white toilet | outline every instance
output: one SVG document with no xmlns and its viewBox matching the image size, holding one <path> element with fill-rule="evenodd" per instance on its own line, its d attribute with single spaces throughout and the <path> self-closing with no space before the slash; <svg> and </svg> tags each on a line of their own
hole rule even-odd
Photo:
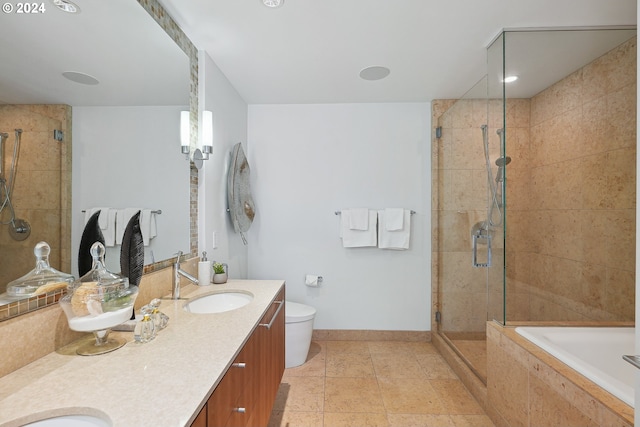
<svg viewBox="0 0 640 427">
<path fill-rule="evenodd" d="M 316 312 L 315 308 L 302 304 L 289 301 L 285 302 L 285 367 L 288 368 L 299 366 L 305 363 L 309 350 L 311 342 L 313 327 L 313 322 Z"/>
</svg>

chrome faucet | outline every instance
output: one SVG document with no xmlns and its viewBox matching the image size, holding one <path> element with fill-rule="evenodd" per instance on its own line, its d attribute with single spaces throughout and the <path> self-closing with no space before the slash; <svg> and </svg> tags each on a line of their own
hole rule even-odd
<svg viewBox="0 0 640 427">
<path fill-rule="evenodd" d="M 174 264 L 174 279 L 172 293 L 172 299 L 180 299 L 180 276 L 183 276 L 195 284 L 199 284 L 199 280 L 195 277 L 188 273 L 180 269 L 180 259 L 183 253 L 182 251 L 178 251 L 176 261 Z"/>
</svg>

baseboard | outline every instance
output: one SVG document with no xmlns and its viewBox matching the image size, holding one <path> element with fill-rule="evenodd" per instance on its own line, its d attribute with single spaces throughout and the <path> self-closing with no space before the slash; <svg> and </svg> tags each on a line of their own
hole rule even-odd
<svg viewBox="0 0 640 427">
<path fill-rule="evenodd" d="M 410 341 L 414 342 L 431 341 L 431 331 L 397 331 L 375 330 L 334 330 L 314 329 L 312 339 L 319 341 Z"/>
</svg>

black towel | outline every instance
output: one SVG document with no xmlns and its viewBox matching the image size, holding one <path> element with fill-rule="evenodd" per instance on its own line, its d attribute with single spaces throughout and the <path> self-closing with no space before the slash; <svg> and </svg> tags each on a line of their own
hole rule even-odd
<svg viewBox="0 0 640 427">
<path fill-rule="evenodd" d="M 144 260 L 144 245 L 139 220 L 141 212 L 139 210 L 129 221 L 123 235 L 120 257 L 121 275 L 128 277 L 130 285 L 138 286 L 143 272 Z M 135 319 L 135 311 L 130 319 Z"/>
<path fill-rule="evenodd" d="M 99 225 L 98 220 L 100 213 L 100 209 L 89 218 L 86 224 L 81 238 L 78 257 L 78 263 L 79 277 L 81 277 L 91 270 L 93 261 L 93 258 L 90 252 L 90 248 L 95 242 L 99 242 L 105 245 L 105 240 Z"/>
<path fill-rule="evenodd" d="M 139 210 L 129 221 L 123 235 L 120 258 L 121 275 L 128 277 L 130 285 L 138 286 L 142 275 L 144 263 L 144 245 L 139 221 L 140 215 Z"/>
</svg>

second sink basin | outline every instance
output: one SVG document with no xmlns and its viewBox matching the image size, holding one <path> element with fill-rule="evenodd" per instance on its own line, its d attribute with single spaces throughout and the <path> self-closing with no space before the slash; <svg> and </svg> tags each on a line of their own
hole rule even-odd
<svg viewBox="0 0 640 427">
<path fill-rule="evenodd" d="M 253 296 L 251 293 L 239 291 L 225 291 L 221 292 L 205 295 L 192 300 L 185 304 L 184 309 L 189 312 L 200 314 L 221 313 L 237 309 L 246 305 L 253 300 Z"/>
</svg>

